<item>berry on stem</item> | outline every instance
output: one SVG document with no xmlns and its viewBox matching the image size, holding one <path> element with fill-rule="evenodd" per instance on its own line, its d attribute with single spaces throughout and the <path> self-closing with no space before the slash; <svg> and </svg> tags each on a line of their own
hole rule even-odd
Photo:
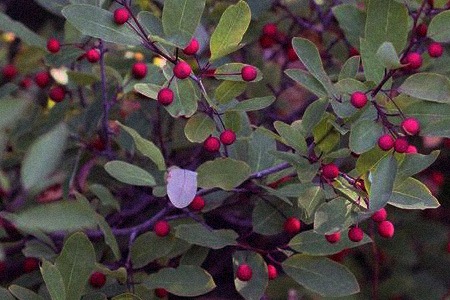
<svg viewBox="0 0 450 300">
<path fill-rule="evenodd" d="M 225 145 L 230 145 L 234 143 L 236 139 L 236 135 L 233 130 L 229 129 L 225 129 L 220 135 L 220 141 Z"/>
<path fill-rule="evenodd" d="M 2 74 L 4 79 L 10 81 L 8 80 L 12 80 L 18 73 L 18 71 L 15 65 L 11 64 L 8 64 L 4 66 L 2 70 Z"/>
<path fill-rule="evenodd" d="M 427 26 L 425 23 L 422 23 L 418 25 L 415 30 L 416 34 L 420 37 L 425 37 L 427 34 L 428 27 Z"/>
<path fill-rule="evenodd" d="M 273 280 L 273 279 L 277 278 L 278 274 L 276 267 L 274 265 L 268 264 L 267 267 L 268 274 L 268 278 L 269 280 Z"/>
<path fill-rule="evenodd" d="M 119 25 L 122 25 L 127 22 L 130 16 L 130 15 L 127 9 L 122 7 L 123 8 L 119 8 L 114 11 L 114 22 Z"/>
<path fill-rule="evenodd" d="M 348 237 L 351 241 L 355 242 L 359 242 L 363 239 L 364 235 L 364 233 L 362 229 L 358 227 L 352 227 L 348 232 Z"/>
<path fill-rule="evenodd" d="M 192 70 L 189 64 L 184 61 L 179 61 L 175 66 L 173 70 L 174 75 L 179 79 L 183 79 L 187 78 L 191 74 Z"/>
<path fill-rule="evenodd" d="M 256 79 L 257 77 L 257 71 L 255 67 L 251 66 L 244 66 L 241 70 L 241 75 L 243 80 L 246 81 L 252 81 Z"/>
<path fill-rule="evenodd" d="M 339 173 L 339 168 L 333 163 L 329 163 L 331 164 L 326 164 L 322 166 L 322 175 L 324 178 L 332 180 L 338 177 Z"/>
<path fill-rule="evenodd" d="M 43 88 L 47 86 L 50 82 L 50 76 L 48 72 L 46 71 L 42 71 L 36 74 L 34 79 L 36 84 L 39 86 L 37 87 Z"/>
<path fill-rule="evenodd" d="M 406 67 L 408 70 L 415 70 L 420 68 L 422 64 L 422 58 L 420 54 L 415 52 L 410 52 L 405 58 L 403 62 L 403 63 L 408 64 Z"/>
<path fill-rule="evenodd" d="M 394 150 L 399 153 L 403 153 L 407 152 L 409 144 L 407 140 L 404 138 L 399 138 L 395 140 L 394 146 Z"/>
<path fill-rule="evenodd" d="M 170 226 L 168 222 L 164 220 L 160 220 L 155 223 L 153 229 L 156 235 L 160 237 L 164 237 L 168 235 L 170 232 Z"/>
<path fill-rule="evenodd" d="M 132 74 L 135 79 L 144 79 L 147 74 L 147 65 L 143 62 L 137 62 L 133 64 L 132 69 Z"/>
<path fill-rule="evenodd" d="M 189 209 L 190 209 L 193 211 L 201 211 L 205 206 L 205 201 L 202 196 L 196 195 L 193 200 L 189 205 Z"/>
<path fill-rule="evenodd" d="M 154 292 L 155 292 L 155 295 L 159 298 L 163 298 L 167 296 L 169 295 L 167 294 L 169 294 L 167 290 L 163 288 L 156 288 Z"/>
<path fill-rule="evenodd" d="M 277 25 L 274 23 L 268 23 L 264 25 L 262 31 L 264 35 L 272 38 L 276 37 L 277 33 Z"/>
<path fill-rule="evenodd" d="M 50 38 L 49 40 L 48 38 L 47 44 L 46 46 L 48 51 L 52 53 L 58 53 L 60 50 L 61 46 L 59 40 L 55 38 Z"/>
<path fill-rule="evenodd" d="M 252 268 L 247 264 L 242 264 L 240 265 L 239 265 L 236 271 L 236 276 L 239 280 L 243 281 L 247 281 L 251 280 L 252 276 Z"/>
<path fill-rule="evenodd" d="M 359 109 L 365 106 L 368 100 L 366 94 L 362 92 L 358 91 L 351 94 L 351 98 L 350 101 L 351 103 L 354 107 Z"/>
<path fill-rule="evenodd" d="M 392 136 L 388 134 L 384 134 L 386 135 L 382 135 L 378 140 L 378 146 L 384 151 L 388 151 L 394 147 L 395 142 Z"/>
<path fill-rule="evenodd" d="M 28 257 L 24 260 L 23 265 L 23 269 L 25 273 L 28 273 L 33 272 L 33 271 L 38 269 L 39 265 L 39 260 L 36 258 L 32 257 Z"/>
<path fill-rule="evenodd" d="M 215 152 L 219 151 L 220 147 L 220 142 L 218 138 L 216 137 L 210 136 L 204 141 L 203 145 L 204 149 L 208 151 L 209 152 Z"/>
<path fill-rule="evenodd" d="M 416 147 L 412 145 L 408 145 L 408 147 L 405 153 L 410 154 L 417 154 L 418 152 L 417 148 Z"/>
<path fill-rule="evenodd" d="M 385 208 L 381 208 L 381 209 L 375 212 L 371 217 L 372 220 L 378 223 L 383 221 L 386 220 L 387 216 L 387 212 Z"/>
<path fill-rule="evenodd" d="M 174 97 L 174 95 L 173 91 L 169 88 L 162 88 L 158 93 L 157 98 L 158 102 L 163 105 L 166 106 L 170 105 L 173 101 Z"/>
<path fill-rule="evenodd" d="M 381 222 L 378 225 L 378 231 L 379 235 L 385 238 L 392 238 L 394 234 L 395 228 L 394 230 L 394 225 L 389 221 L 386 220 Z"/>
<path fill-rule="evenodd" d="M 427 49 L 428 51 L 429 56 L 434 58 L 438 58 L 438 57 L 442 56 L 444 50 L 441 44 L 436 42 L 434 42 L 430 44 Z"/>
<path fill-rule="evenodd" d="M 419 121 L 415 118 L 409 117 L 411 118 L 407 118 L 402 121 L 401 126 L 404 132 L 409 135 L 416 135 L 420 130 L 420 125 Z"/>
<path fill-rule="evenodd" d="M 52 101 L 53 100 L 55 102 L 60 102 L 64 100 L 66 91 L 65 92 L 65 88 L 62 86 L 54 86 L 49 90 L 49 94 L 48 95 Z"/>
<path fill-rule="evenodd" d="M 100 272 L 95 272 L 93 273 L 92 273 L 89 279 L 89 282 L 91 286 L 95 288 L 99 288 L 103 287 L 106 282 L 106 275 Z"/>
<path fill-rule="evenodd" d="M 100 59 L 100 53 L 98 49 L 93 48 L 93 49 L 88 50 L 86 53 L 86 59 L 91 63 L 97 63 Z"/>
<path fill-rule="evenodd" d="M 188 46 L 183 49 L 183 53 L 187 55 L 195 55 L 199 49 L 199 43 L 197 39 L 193 38 L 192 39 L 188 45 Z"/>
<path fill-rule="evenodd" d="M 339 242 L 341 238 L 341 234 L 340 232 L 336 232 L 331 234 L 325 235 L 326 240 L 330 243 L 333 244 Z"/>
<path fill-rule="evenodd" d="M 290 217 L 286 219 L 283 225 L 283 230 L 289 234 L 297 234 L 301 229 L 301 223 L 299 219 L 295 217 Z"/>
</svg>

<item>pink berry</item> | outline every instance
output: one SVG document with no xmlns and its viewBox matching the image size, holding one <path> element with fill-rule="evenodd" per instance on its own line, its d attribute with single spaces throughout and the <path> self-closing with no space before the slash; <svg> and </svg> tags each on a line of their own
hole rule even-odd
<svg viewBox="0 0 450 300">
<path fill-rule="evenodd" d="M 351 96 L 350 102 L 354 107 L 359 109 L 365 106 L 368 100 L 366 94 L 365 94 L 362 92 L 357 91 L 357 92 L 352 93 Z"/>
<path fill-rule="evenodd" d="M 257 71 L 255 67 L 251 66 L 244 66 L 241 70 L 241 75 L 243 80 L 246 81 L 252 81 L 256 79 L 257 77 Z"/>
<path fill-rule="evenodd" d="M 60 102 L 64 100 L 66 91 L 65 92 L 65 88 L 61 86 L 54 86 L 56 87 L 52 87 L 49 91 L 49 94 L 48 94 L 51 100 L 52 100 L 55 102 Z"/>
<path fill-rule="evenodd" d="M 348 237 L 351 241 L 355 242 L 359 242 L 363 239 L 364 235 L 364 233 L 362 229 L 358 227 L 352 227 L 348 232 Z"/>
<path fill-rule="evenodd" d="M 395 142 L 392 136 L 388 134 L 384 134 L 386 135 L 382 135 L 378 140 L 378 146 L 384 151 L 388 151 L 394 147 L 394 144 Z"/>
<path fill-rule="evenodd" d="M 192 70 L 189 64 L 184 61 L 179 61 L 175 66 L 173 70 L 174 75 L 179 79 L 184 79 L 190 76 Z"/>
<path fill-rule="evenodd" d="M 225 145 L 230 145 L 234 143 L 236 139 L 236 135 L 233 130 L 229 129 L 225 129 L 220 135 L 220 141 Z"/>
<path fill-rule="evenodd" d="M 387 212 L 385 208 L 381 208 L 381 209 L 375 212 L 371 217 L 372 220 L 378 223 L 383 221 L 386 220 L 387 216 Z"/>
<path fill-rule="evenodd" d="M 410 154 L 417 154 L 418 152 L 417 148 L 416 147 L 412 145 L 408 145 L 408 147 L 405 153 Z"/>
<path fill-rule="evenodd" d="M 8 80 L 12 80 L 18 73 L 17 67 L 12 64 L 7 64 L 9 65 L 5 65 L 2 70 L 2 74 L 4 79 L 10 81 Z"/>
<path fill-rule="evenodd" d="M 295 217 L 290 217 L 286 219 L 283 225 L 283 230 L 289 234 L 297 234 L 301 229 L 301 223 L 299 219 Z"/>
<path fill-rule="evenodd" d="M 415 30 L 416 34 L 420 37 L 424 37 L 428 34 L 427 33 L 428 28 L 426 24 L 422 23 L 418 25 Z"/>
<path fill-rule="evenodd" d="M 201 211 L 205 206 L 205 199 L 204 201 L 203 197 L 196 195 L 191 203 L 190 202 L 189 208 L 194 211 Z"/>
<path fill-rule="evenodd" d="M 89 281 L 90 285 L 95 288 L 99 288 L 103 287 L 106 282 L 106 275 L 100 272 L 95 272 L 90 276 Z"/>
<path fill-rule="evenodd" d="M 405 153 L 407 150 L 409 145 L 408 141 L 404 138 L 399 138 L 395 140 L 394 146 L 394 150 L 399 153 Z"/>
<path fill-rule="evenodd" d="M 155 291 L 155 295 L 159 298 L 163 298 L 167 296 L 169 295 L 167 294 L 169 294 L 167 290 L 163 288 L 156 288 Z"/>
<path fill-rule="evenodd" d="M 420 130 L 420 124 L 418 120 L 414 118 L 407 118 L 402 121 L 401 126 L 404 132 L 409 135 L 416 135 Z"/>
<path fill-rule="evenodd" d="M 274 265 L 268 264 L 267 266 L 268 276 L 269 280 L 273 280 L 273 279 L 277 278 L 278 274 L 276 267 Z"/>
<path fill-rule="evenodd" d="M 268 23 L 264 25 L 262 30 L 264 35 L 274 38 L 277 34 L 277 25 L 274 23 Z"/>
<path fill-rule="evenodd" d="M 173 91 L 169 88 L 162 88 L 158 93 L 157 98 L 158 102 L 163 105 L 165 106 L 169 105 L 173 102 L 174 96 L 174 95 Z"/>
<path fill-rule="evenodd" d="M 195 55 L 199 49 L 199 43 L 197 39 L 193 38 L 192 39 L 187 47 L 183 49 L 183 53 L 187 55 Z"/>
<path fill-rule="evenodd" d="M 132 69 L 132 74 L 135 79 L 144 79 L 147 74 L 147 66 L 145 63 L 141 62 L 137 62 L 133 64 Z"/>
<path fill-rule="evenodd" d="M 386 220 L 381 222 L 378 225 L 378 231 L 379 235 L 385 238 L 392 238 L 394 234 L 394 225 L 389 221 Z"/>
<path fill-rule="evenodd" d="M 436 42 L 434 42 L 430 44 L 427 49 L 430 56 L 430 57 L 437 58 L 441 56 L 442 56 L 444 50 L 441 44 Z"/>
<path fill-rule="evenodd" d="M 205 140 L 203 145 L 204 149 L 208 151 L 209 152 L 215 152 L 219 151 L 220 147 L 220 140 L 216 137 L 210 136 Z"/>
<path fill-rule="evenodd" d="M 127 9 L 122 7 L 123 8 L 119 8 L 114 11 L 114 22 L 119 25 L 122 25 L 127 22 L 130 16 L 130 15 Z"/>
<path fill-rule="evenodd" d="M 24 260 L 23 265 L 23 269 L 25 273 L 28 273 L 33 272 L 33 271 L 38 269 L 39 265 L 39 260 L 36 258 L 32 257 L 28 257 Z"/>
<path fill-rule="evenodd" d="M 59 40 L 55 38 L 49 38 L 47 42 L 47 50 L 52 53 L 56 53 L 60 51 L 61 46 Z"/>
<path fill-rule="evenodd" d="M 404 61 L 404 63 L 409 64 L 405 67 L 410 70 L 415 70 L 420 68 L 422 64 L 422 58 L 420 54 L 415 52 L 412 52 L 407 55 Z"/>
<path fill-rule="evenodd" d="M 37 85 L 41 88 L 43 88 L 47 86 L 50 82 L 50 76 L 48 72 L 47 71 L 43 71 L 36 74 L 34 79 Z"/>
<path fill-rule="evenodd" d="M 236 271 L 236 276 L 239 280 L 243 281 L 247 281 L 251 280 L 252 276 L 252 268 L 247 264 L 242 264 L 240 265 L 239 265 Z"/>
<path fill-rule="evenodd" d="M 336 232 L 328 235 L 325 235 L 326 240 L 330 243 L 333 244 L 339 242 L 341 238 L 341 234 L 340 232 Z"/>
<path fill-rule="evenodd" d="M 100 53 L 98 49 L 91 49 L 86 52 L 86 59 L 91 63 L 97 63 L 100 59 Z"/>
<path fill-rule="evenodd" d="M 324 178 L 332 180 L 338 177 L 339 173 L 339 169 L 334 163 L 330 163 L 322 166 L 322 175 Z"/>
<path fill-rule="evenodd" d="M 168 222 L 164 220 L 160 220 L 155 223 L 153 229 L 156 235 L 160 237 L 164 237 L 168 235 L 170 232 L 170 226 Z"/>
</svg>

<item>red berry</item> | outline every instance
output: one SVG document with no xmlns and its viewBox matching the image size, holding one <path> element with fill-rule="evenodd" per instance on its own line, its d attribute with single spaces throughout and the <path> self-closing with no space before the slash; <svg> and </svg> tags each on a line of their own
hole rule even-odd
<svg viewBox="0 0 450 300">
<path fill-rule="evenodd" d="M 90 146 L 94 149 L 101 152 L 102 150 L 103 152 L 106 148 L 106 144 L 104 140 L 99 136 L 98 135 L 90 142 Z"/>
<path fill-rule="evenodd" d="M 340 232 L 336 232 L 328 235 L 325 235 L 326 240 L 330 243 L 333 244 L 339 242 L 341 238 L 341 234 Z"/>
<path fill-rule="evenodd" d="M 412 145 L 408 145 L 408 147 L 405 153 L 410 154 L 417 154 L 418 152 L 417 148 L 416 147 Z"/>
<path fill-rule="evenodd" d="M 291 46 L 287 48 L 287 53 L 286 53 L 288 60 L 292 62 L 293 61 L 297 61 L 299 59 L 295 51 L 292 46 Z"/>
<path fill-rule="evenodd" d="M 251 66 L 244 66 L 241 70 L 241 75 L 243 80 L 246 81 L 252 81 L 256 79 L 257 75 L 257 71 L 255 67 Z"/>
<path fill-rule="evenodd" d="M 164 298 L 164 297 L 168 296 L 168 291 L 166 289 L 162 288 L 156 288 L 155 291 L 155 295 L 159 298 Z"/>
<path fill-rule="evenodd" d="M 174 95 L 173 91 L 169 88 L 162 88 L 158 93 L 157 98 L 158 102 L 163 105 L 165 106 L 169 105 L 173 102 L 174 96 Z"/>
<path fill-rule="evenodd" d="M 25 273 L 28 273 L 33 272 L 33 271 L 38 269 L 39 265 L 39 260 L 36 258 L 30 257 L 28 257 L 24 260 L 23 265 L 23 269 Z"/>
<path fill-rule="evenodd" d="M 362 92 L 357 91 L 357 92 L 352 93 L 351 96 L 350 102 L 354 107 L 359 109 L 365 106 L 368 100 L 366 94 L 365 94 Z"/>
<path fill-rule="evenodd" d="M 415 70 L 421 67 L 422 63 L 422 58 L 420 54 L 415 52 L 412 52 L 407 55 L 403 62 L 406 64 L 409 64 L 405 67 L 410 70 Z"/>
<path fill-rule="evenodd" d="M 379 223 L 385 220 L 386 220 L 387 216 L 387 212 L 385 208 L 381 208 L 381 209 L 375 212 L 371 217 L 372 220 Z"/>
<path fill-rule="evenodd" d="M 99 61 L 100 59 L 100 54 L 99 50 L 94 48 L 95 49 L 91 49 L 86 52 L 86 59 L 91 63 L 95 63 Z"/>
<path fill-rule="evenodd" d="M 200 211 L 204 208 L 205 204 L 205 199 L 204 201 L 203 197 L 196 195 L 191 203 L 190 202 L 189 208 L 194 211 Z"/>
<path fill-rule="evenodd" d="M 359 51 L 355 47 L 351 47 L 349 50 L 349 56 L 351 57 L 360 55 Z"/>
<path fill-rule="evenodd" d="M 193 38 L 192 39 L 186 48 L 183 49 L 184 54 L 189 55 L 195 55 L 199 49 L 199 43 L 197 39 Z"/>
<path fill-rule="evenodd" d="M 420 124 L 418 120 L 414 118 L 407 118 L 402 121 L 401 126 L 404 132 L 409 135 L 416 135 L 420 130 Z"/>
<path fill-rule="evenodd" d="M 164 220 L 160 220 L 155 223 L 153 229 L 156 235 L 160 237 L 164 237 L 168 235 L 170 232 L 170 226 L 168 222 Z"/>
<path fill-rule="evenodd" d="M 380 222 L 378 225 L 378 231 L 379 235 L 385 238 L 392 238 L 394 234 L 394 225 L 389 221 L 385 221 L 387 220 Z"/>
<path fill-rule="evenodd" d="M 399 138 L 395 140 L 394 146 L 394 150 L 399 153 L 405 153 L 408 149 L 409 144 L 407 140 L 404 138 Z"/>
<path fill-rule="evenodd" d="M 52 53 L 56 53 L 60 51 L 61 46 L 59 40 L 54 38 L 49 38 L 47 42 L 47 47 L 48 51 Z"/>
<path fill-rule="evenodd" d="M 48 72 L 47 71 L 43 71 L 36 74 L 34 79 L 37 85 L 41 88 L 43 88 L 47 86 L 50 82 L 50 76 Z"/>
<path fill-rule="evenodd" d="M 8 64 L 3 67 L 2 72 L 3 78 L 6 80 L 12 80 L 18 73 L 18 71 L 16 67 L 12 64 Z"/>
<path fill-rule="evenodd" d="M 239 265 L 236 271 L 236 276 L 239 280 L 243 281 L 247 281 L 251 280 L 252 276 L 252 271 L 251 267 L 247 264 L 243 264 Z"/>
<path fill-rule="evenodd" d="M 262 31 L 264 35 L 274 38 L 277 34 L 277 25 L 274 23 L 268 23 L 264 25 Z"/>
<path fill-rule="evenodd" d="M 441 44 L 436 42 L 434 42 L 430 44 L 427 49 L 428 49 L 428 54 L 429 52 L 430 57 L 437 58 L 441 56 L 442 56 L 444 50 Z"/>
<path fill-rule="evenodd" d="M 121 25 L 127 22 L 130 16 L 128 10 L 125 8 L 119 8 L 114 11 L 114 22 L 119 25 Z"/>
<path fill-rule="evenodd" d="M 363 239 L 364 235 L 364 233 L 362 229 L 358 227 L 352 227 L 348 232 L 348 237 L 351 241 L 355 242 L 359 242 Z"/>
<path fill-rule="evenodd" d="M 387 151 L 393 148 L 395 143 L 395 142 L 392 136 L 388 134 L 384 134 L 386 135 L 382 135 L 378 140 L 378 145 L 383 151 Z"/>
<path fill-rule="evenodd" d="M 233 130 L 229 129 L 225 129 L 220 135 L 220 141 L 225 145 L 230 145 L 234 143 L 236 139 L 236 135 Z"/>
<path fill-rule="evenodd" d="M 415 30 L 416 34 L 420 37 L 425 37 L 427 34 L 427 29 L 428 29 L 426 24 L 422 23 L 418 25 Z"/>
<path fill-rule="evenodd" d="M 145 63 L 141 62 L 137 62 L 133 64 L 132 69 L 132 74 L 135 79 L 144 79 L 147 74 L 147 66 Z"/>
<path fill-rule="evenodd" d="M 443 173 L 439 171 L 433 171 L 430 176 L 431 181 L 436 184 L 436 185 L 441 186 L 443 185 L 445 181 L 445 177 Z"/>
<path fill-rule="evenodd" d="M 30 88 L 33 83 L 31 78 L 27 77 L 23 78 L 20 82 L 20 84 L 19 82 L 21 88 L 26 89 Z"/>
<path fill-rule="evenodd" d="M 218 138 L 217 137 L 209 136 L 204 142 L 203 147 L 209 152 L 214 152 L 219 151 L 220 147 L 220 142 Z"/>
<path fill-rule="evenodd" d="M 89 282 L 92 287 L 96 288 L 100 288 L 104 286 L 106 282 L 106 275 L 100 272 L 95 272 L 93 273 L 92 273 L 89 279 Z"/>
<path fill-rule="evenodd" d="M 332 180 L 338 177 L 339 173 L 339 169 L 334 163 L 330 163 L 322 166 L 322 176 L 325 178 Z"/>
<path fill-rule="evenodd" d="M 268 276 L 269 280 L 273 280 L 273 279 L 277 278 L 278 274 L 276 267 L 274 265 L 268 264 L 267 266 Z"/>
<path fill-rule="evenodd" d="M 192 70 L 189 64 L 184 61 L 179 61 L 175 66 L 173 70 L 174 76 L 180 79 L 184 79 L 188 77 L 191 74 Z"/>
<path fill-rule="evenodd" d="M 276 41 L 272 38 L 264 35 L 260 37 L 259 41 L 261 48 L 265 49 L 270 48 L 274 45 L 275 45 Z"/>
<path fill-rule="evenodd" d="M 66 91 L 65 92 L 65 88 L 61 86 L 54 86 L 56 87 L 52 87 L 49 91 L 49 94 L 48 94 L 51 100 L 52 100 L 55 102 L 60 102 L 64 100 Z"/>
<path fill-rule="evenodd" d="M 297 234 L 301 229 L 301 224 L 300 220 L 295 217 L 290 217 L 286 219 L 283 225 L 283 230 L 289 234 Z"/>
</svg>

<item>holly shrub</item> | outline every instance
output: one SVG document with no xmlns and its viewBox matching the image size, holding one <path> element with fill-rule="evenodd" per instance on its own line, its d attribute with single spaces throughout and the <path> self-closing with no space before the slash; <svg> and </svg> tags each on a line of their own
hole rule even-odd
<svg viewBox="0 0 450 300">
<path fill-rule="evenodd" d="M 435 197 L 443 190 L 450 135 L 450 52 L 450 12 L 445 1 L 387 0 L 344 1 L 298 0 L 35 0 L 52 14 L 37 32 L 2 12 L 0 22 L 2 34 L 0 104 L 0 167 L 1 217 L 0 298 L 69 300 L 178 298 L 223 299 L 318 299 L 322 297 L 349 297 L 356 299 L 436 299 L 448 296 L 450 272 L 447 205 L 435 210 L 440 204 Z M 33 16 L 34 12 L 25 5 L 22 14 Z"/>
</svg>

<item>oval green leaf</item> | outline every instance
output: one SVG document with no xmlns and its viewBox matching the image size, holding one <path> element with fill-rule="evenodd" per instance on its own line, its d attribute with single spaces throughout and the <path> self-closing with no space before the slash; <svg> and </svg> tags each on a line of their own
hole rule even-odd
<svg viewBox="0 0 450 300">
<path fill-rule="evenodd" d="M 153 176 L 149 173 L 141 168 L 131 164 L 121 161 L 111 161 L 105 164 L 104 168 L 108 173 L 110 175 L 119 181 L 127 184 L 139 186 L 155 186 L 156 182 Z"/>
<path fill-rule="evenodd" d="M 205 162 L 197 168 L 198 178 L 198 186 L 204 188 L 212 188 L 217 187 L 226 190 L 232 190 L 233 188 L 238 186 L 246 180 L 251 175 L 251 169 L 245 162 L 236 160 L 229 158 L 219 158 L 212 161 Z"/>
</svg>

